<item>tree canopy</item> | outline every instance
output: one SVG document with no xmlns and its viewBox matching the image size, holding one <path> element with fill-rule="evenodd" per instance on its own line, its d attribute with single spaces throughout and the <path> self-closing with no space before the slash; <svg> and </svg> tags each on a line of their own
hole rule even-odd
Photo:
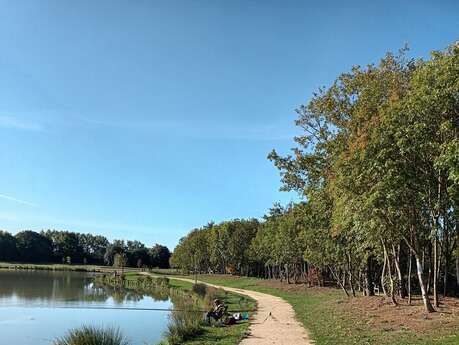
<svg viewBox="0 0 459 345">
<path fill-rule="evenodd" d="M 104 264 L 111 265 L 115 263 L 114 257 L 118 254 L 122 255 L 125 259 L 124 265 L 132 267 L 141 267 L 146 266 L 150 267 L 169 268 L 170 251 L 167 247 L 157 244 L 150 248 L 138 241 L 115 240 L 111 243 L 106 237 L 100 235 L 86 234 L 67 231 L 49 230 L 38 232 L 27 230 L 19 232 L 14 236 L 7 232 L 0 230 L 0 260 L 7 261 L 38 263 L 48 263 L 52 262 L 65 263 Z"/>
<path fill-rule="evenodd" d="M 442 51 L 433 53 L 429 60 L 408 59 L 406 47 L 395 54 L 389 53 L 376 64 L 357 66 L 339 76 L 330 87 L 320 88 L 307 104 L 298 107 L 296 124 L 302 133 L 294 138 L 295 146 L 290 154 L 283 156 L 274 150 L 267 156 L 281 172 L 282 190 L 298 192 L 302 202 L 285 206 L 275 205 L 262 220 L 236 220 L 196 229 L 180 241 L 172 256 L 172 265 L 189 270 L 249 274 L 286 280 L 302 278 L 310 283 L 323 284 L 332 279 L 347 295 L 355 295 L 357 289 L 372 295 L 376 286 L 389 296 L 395 305 L 398 298 L 411 298 L 411 290 L 416 289 L 422 296 L 426 310 L 430 312 L 438 305 L 438 294 L 459 293 L 459 209 L 459 45 L 455 44 Z"/>
</svg>

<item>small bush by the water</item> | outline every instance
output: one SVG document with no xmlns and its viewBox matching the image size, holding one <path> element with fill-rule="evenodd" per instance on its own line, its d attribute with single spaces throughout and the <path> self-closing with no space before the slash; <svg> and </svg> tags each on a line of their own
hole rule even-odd
<svg viewBox="0 0 459 345">
<path fill-rule="evenodd" d="M 113 328 L 98 328 L 90 326 L 83 326 L 82 328 L 70 330 L 67 335 L 54 341 L 54 345 L 130 345 L 129 341 L 122 335 L 119 329 Z"/>
<path fill-rule="evenodd" d="M 206 295 L 207 291 L 207 287 L 206 285 L 201 283 L 196 283 L 198 284 L 194 284 L 192 288 L 192 291 L 201 297 L 204 297 Z"/>
<path fill-rule="evenodd" d="M 202 304 L 201 306 L 202 301 L 193 297 L 193 295 L 183 295 L 174 302 L 174 310 L 169 317 L 169 321 L 165 335 L 166 338 L 169 345 L 177 345 L 202 333 L 203 330 L 202 325 L 203 317 Z"/>
<path fill-rule="evenodd" d="M 219 298 L 224 295 L 224 294 L 223 290 L 214 288 L 215 287 L 207 287 L 206 295 L 204 297 L 203 302 L 203 306 L 207 309 L 209 310 L 213 308 L 213 303 L 215 299 Z"/>
<path fill-rule="evenodd" d="M 155 284 L 158 286 L 165 287 L 169 287 L 169 278 L 165 277 L 159 277 L 155 278 Z"/>
<path fill-rule="evenodd" d="M 167 332 L 166 330 L 165 334 L 169 345 L 174 345 L 180 344 L 184 341 L 190 339 L 199 334 L 202 333 L 202 318 L 201 314 L 191 311 L 174 311 L 170 316 Z"/>
</svg>

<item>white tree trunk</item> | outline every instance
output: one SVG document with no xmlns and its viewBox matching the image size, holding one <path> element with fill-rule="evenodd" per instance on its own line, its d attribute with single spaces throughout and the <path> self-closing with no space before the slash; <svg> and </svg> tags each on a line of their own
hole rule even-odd
<svg viewBox="0 0 459 345">
<path fill-rule="evenodd" d="M 425 285 L 423 277 L 423 267 L 418 255 L 414 252 L 417 268 L 417 272 L 419 283 L 421 289 L 421 293 L 423 301 L 425 308 L 428 313 L 434 312 L 435 310 L 433 307 L 427 294 Z"/>
</svg>

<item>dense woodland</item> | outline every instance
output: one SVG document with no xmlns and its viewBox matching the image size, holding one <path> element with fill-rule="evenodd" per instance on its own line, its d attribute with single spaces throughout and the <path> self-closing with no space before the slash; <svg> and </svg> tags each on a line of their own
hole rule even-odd
<svg viewBox="0 0 459 345">
<path fill-rule="evenodd" d="M 38 232 L 28 231 L 19 232 L 14 236 L 8 232 L 0 231 L 0 261 L 35 263 L 57 263 L 100 264 L 119 266 L 169 268 L 170 253 L 167 247 L 157 244 L 150 248 L 138 241 L 115 240 L 111 243 L 105 236 L 62 231 L 50 230 Z"/>
<path fill-rule="evenodd" d="M 297 122 L 303 133 L 294 139 L 296 144 L 290 155 L 283 156 L 272 150 L 268 157 L 280 171 L 284 190 L 298 192 L 302 202 L 285 206 L 275 205 L 262 220 L 234 220 L 216 224 L 212 223 L 192 231 L 180 241 L 171 258 L 172 265 L 191 272 L 230 273 L 278 279 L 288 282 L 305 281 L 309 284 L 323 285 L 332 281 L 350 297 L 361 291 L 372 296 L 377 288 L 396 304 L 403 298 L 410 303 L 413 292 L 422 296 L 426 311 L 433 312 L 440 302 L 439 296 L 459 295 L 459 55 L 459 45 L 455 44 L 441 52 L 433 52 L 429 60 L 408 60 L 406 48 L 395 54 L 387 54 L 377 65 L 355 66 L 350 72 L 340 75 L 330 87 L 319 88 L 307 105 L 299 106 Z"/>
</svg>

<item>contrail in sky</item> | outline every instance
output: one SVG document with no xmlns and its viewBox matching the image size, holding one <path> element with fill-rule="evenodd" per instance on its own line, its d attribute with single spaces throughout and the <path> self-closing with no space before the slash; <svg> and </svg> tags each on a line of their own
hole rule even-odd
<svg viewBox="0 0 459 345">
<path fill-rule="evenodd" d="M 0 198 L 11 201 L 21 204 L 33 207 L 36 207 L 37 205 L 33 203 L 22 200 L 9 196 L 2 194 L 0 194 Z"/>
</svg>

